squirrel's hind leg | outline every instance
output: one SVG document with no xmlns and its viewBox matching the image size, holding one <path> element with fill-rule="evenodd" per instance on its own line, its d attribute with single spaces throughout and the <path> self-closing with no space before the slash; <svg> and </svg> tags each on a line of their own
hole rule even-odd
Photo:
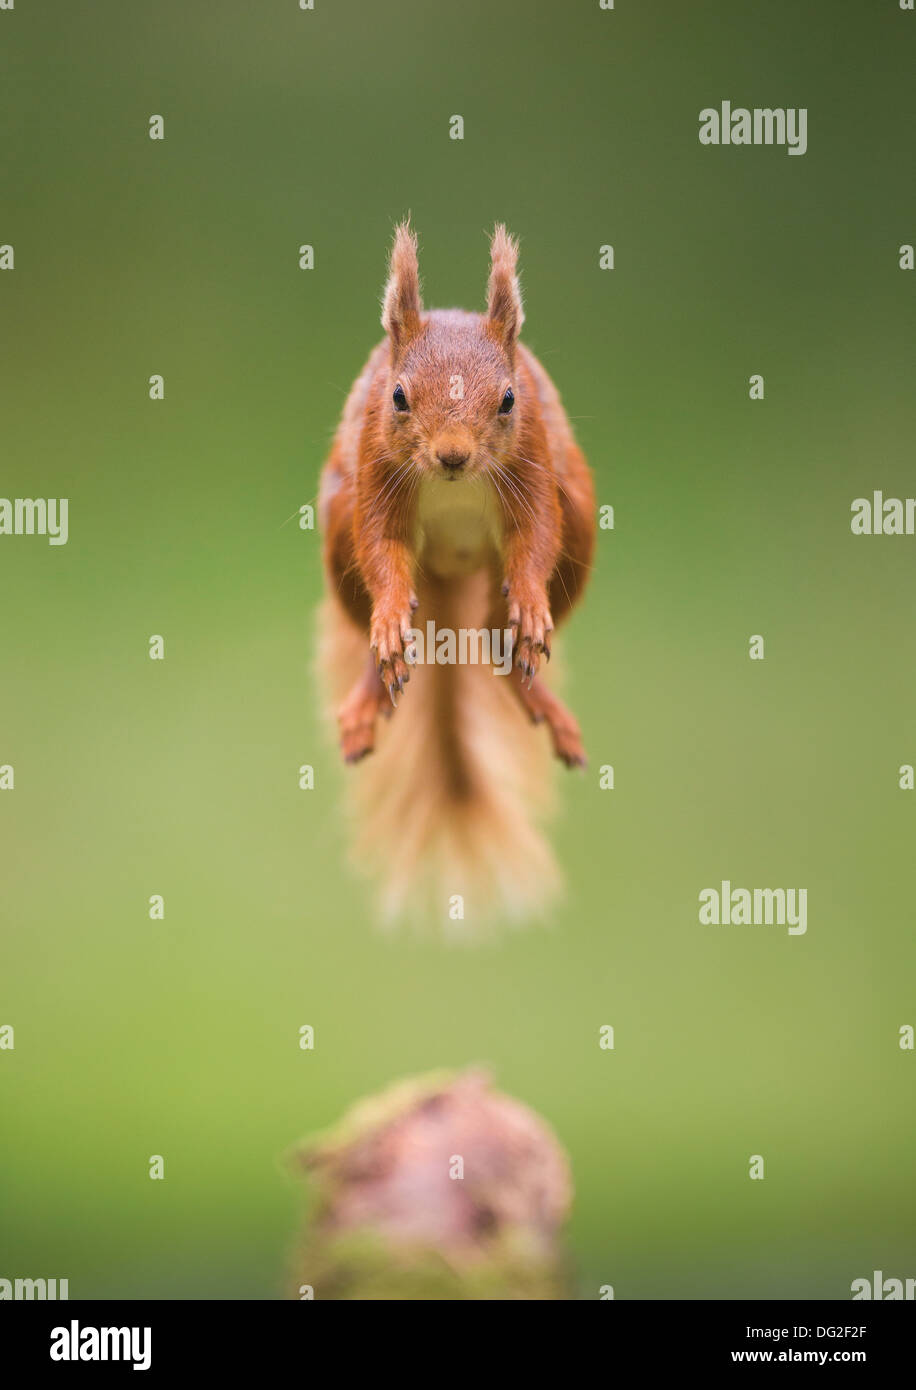
<svg viewBox="0 0 916 1390">
<path fill-rule="evenodd" d="M 587 763 L 581 732 L 577 721 L 569 709 L 536 676 L 529 684 L 523 672 L 515 667 L 510 678 L 512 689 L 533 722 L 537 724 L 546 722 L 549 728 L 555 755 L 568 767 L 585 767 Z"/>
<path fill-rule="evenodd" d="M 374 749 L 376 722 L 380 713 L 391 714 L 392 710 L 385 687 L 381 684 L 377 672 L 374 657 L 370 655 L 364 670 L 352 687 L 341 705 L 337 715 L 339 728 L 341 750 L 346 763 L 356 763 Z"/>
</svg>

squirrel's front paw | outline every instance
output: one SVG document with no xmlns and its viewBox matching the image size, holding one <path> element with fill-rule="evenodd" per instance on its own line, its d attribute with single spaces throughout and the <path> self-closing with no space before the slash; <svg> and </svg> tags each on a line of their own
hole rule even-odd
<svg viewBox="0 0 916 1390">
<path fill-rule="evenodd" d="M 508 621 L 514 635 L 514 657 L 516 666 L 520 669 L 530 684 L 538 670 L 542 653 L 549 661 L 550 655 L 549 636 L 554 627 L 545 594 L 537 590 L 524 591 L 505 584 L 503 592 L 508 598 Z"/>
<path fill-rule="evenodd" d="M 380 678 L 388 693 L 393 705 L 397 705 L 396 692 L 402 692 L 410 677 L 408 667 L 416 661 L 416 648 L 410 640 L 413 613 L 417 601 L 411 595 L 405 608 L 395 605 L 377 606 L 373 613 L 370 628 L 370 648 L 375 657 Z"/>
</svg>

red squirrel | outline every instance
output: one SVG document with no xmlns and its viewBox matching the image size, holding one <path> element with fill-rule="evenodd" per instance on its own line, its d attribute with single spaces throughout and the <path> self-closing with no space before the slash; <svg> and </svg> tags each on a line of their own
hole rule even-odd
<svg viewBox="0 0 916 1390">
<path fill-rule="evenodd" d="M 385 333 L 351 389 L 321 480 L 319 503 L 326 583 L 322 669 L 333 673 L 343 698 L 336 711 L 343 758 L 352 764 L 373 753 L 374 769 L 362 791 L 360 861 L 375 861 L 386 882 L 385 903 L 390 915 L 406 906 L 426 858 L 439 859 L 441 887 L 450 900 L 474 888 L 505 912 L 522 916 L 548 899 L 556 878 L 552 857 L 530 820 L 544 772 L 526 725 L 546 723 L 555 753 L 568 767 L 586 764 L 579 724 L 542 678 L 555 630 L 581 596 L 589 574 L 595 539 L 595 500 L 591 476 L 551 379 L 537 358 L 518 340 L 524 314 L 517 274 L 518 243 L 498 224 L 492 236 L 486 314 L 422 308 L 416 237 L 406 221 L 396 228 L 381 315 Z M 431 620 L 437 630 L 479 629 L 507 636 L 515 666 L 505 680 L 484 666 L 417 662 L 417 635 L 429 630 Z"/>
</svg>

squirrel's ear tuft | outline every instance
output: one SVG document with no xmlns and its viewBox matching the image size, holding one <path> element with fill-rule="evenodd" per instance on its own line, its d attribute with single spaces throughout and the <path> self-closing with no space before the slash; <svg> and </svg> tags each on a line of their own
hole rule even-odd
<svg viewBox="0 0 916 1390">
<path fill-rule="evenodd" d="M 383 299 L 382 324 L 396 349 L 403 346 L 404 342 L 419 330 L 422 310 L 417 252 L 417 239 L 407 219 L 396 227 L 390 259 L 389 277 Z"/>
<path fill-rule="evenodd" d="M 516 270 L 518 255 L 518 242 L 509 235 L 504 225 L 500 223 L 495 226 L 491 242 L 491 264 L 488 287 L 488 317 L 503 345 L 511 356 L 524 319 L 521 295 Z"/>
</svg>

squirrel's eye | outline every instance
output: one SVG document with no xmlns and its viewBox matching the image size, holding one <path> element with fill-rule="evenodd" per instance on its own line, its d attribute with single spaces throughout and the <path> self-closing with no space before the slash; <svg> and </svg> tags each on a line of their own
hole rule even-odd
<svg viewBox="0 0 916 1390">
<path fill-rule="evenodd" d="M 505 415 L 509 414 L 512 410 L 514 405 L 514 394 L 511 388 L 507 388 L 499 407 L 499 413 Z"/>
<path fill-rule="evenodd" d="M 393 393 L 393 402 L 396 410 L 400 412 L 409 410 L 407 399 L 402 387 L 398 382 Z"/>
</svg>

